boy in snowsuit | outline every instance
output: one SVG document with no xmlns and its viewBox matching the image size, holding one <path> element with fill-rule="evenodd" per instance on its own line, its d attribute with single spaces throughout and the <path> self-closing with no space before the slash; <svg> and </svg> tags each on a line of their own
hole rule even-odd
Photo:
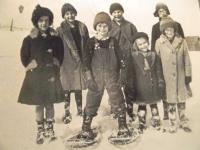
<svg viewBox="0 0 200 150">
<path fill-rule="evenodd" d="M 130 87 L 128 87 L 126 76 L 127 70 L 127 61 L 130 55 L 131 43 L 130 39 L 132 39 L 132 38 L 137 31 L 136 27 L 130 22 L 126 20 L 123 16 L 124 10 L 121 4 L 117 3 L 113 3 L 110 7 L 110 14 L 111 14 L 113 18 L 112 23 L 112 28 L 110 32 L 110 36 L 115 38 L 117 41 L 119 45 L 120 52 L 122 56 L 122 60 L 124 64 L 124 69 L 121 70 L 120 75 L 120 81 L 123 88 L 125 98 L 127 107 L 127 112 L 131 120 L 135 120 L 135 117 L 133 113 L 133 97 L 131 96 L 132 90 Z M 112 114 L 112 109 L 111 112 Z"/>
<path fill-rule="evenodd" d="M 177 32 L 178 30 L 175 22 L 170 18 L 166 18 L 161 21 L 160 26 L 161 35 L 160 37 L 156 42 L 155 48 L 157 52 L 161 59 L 163 71 L 164 78 L 166 85 L 166 101 L 168 105 L 168 113 L 170 126 L 170 130 L 169 131 L 173 133 L 177 131 L 176 105 L 177 106 L 180 123 L 180 127 L 185 131 L 187 132 L 191 132 L 191 130 L 188 124 L 188 120 L 185 115 L 186 104 L 186 100 L 189 95 L 187 94 L 191 92 L 187 89 L 190 89 L 189 85 L 192 79 L 191 66 L 190 59 L 188 51 L 188 47 L 186 42 Z"/>
<path fill-rule="evenodd" d="M 44 141 L 44 137 L 49 137 L 51 141 L 56 139 L 54 132 L 53 126 L 54 120 L 54 103 L 63 102 L 64 100 L 64 95 L 62 87 L 60 80 L 60 66 L 63 60 L 63 44 L 61 38 L 57 36 L 55 30 L 49 27 L 53 24 L 53 13 L 47 8 L 37 5 L 32 14 L 32 22 L 35 27 L 32 31 L 31 34 L 24 38 L 23 43 L 21 49 L 21 61 L 23 65 L 26 69 L 26 75 L 19 95 L 18 102 L 25 104 L 32 105 L 36 105 L 36 121 L 38 126 L 38 130 L 36 140 L 36 144 L 42 144 Z"/>
<path fill-rule="evenodd" d="M 70 102 L 71 98 L 70 97 L 71 93 L 74 93 L 77 106 L 77 115 L 82 116 L 82 90 L 86 89 L 86 87 L 85 83 L 83 79 L 82 62 L 82 54 L 85 49 L 86 41 L 88 40 L 89 36 L 88 30 L 85 24 L 75 19 L 77 15 L 77 11 L 76 10 L 71 4 L 67 3 L 63 5 L 61 10 L 64 20 L 58 28 L 57 30 L 64 43 L 64 58 L 63 63 L 61 67 L 61 81 L 63 88 L 65 92 L 65 114 L 63 118 L 63 120 L 65 124 L 70 123 L 72 119 L 70 111 Z"/>
<path fill-rule="evenodd" d="M 163 3 L 157 3 L 156 6 L 154 14 L 155 17 L 159 17 L 159 22 L 157 22 L 157 23 L 153 25 L 152 29 L 151 40 L 151 49 L 154 50 L 155 50 L 155 45 L 156 41 L 160 36 L 162 34 L 160 30 L 160 22 L 167 17 L 169 17 L 170 13 L 170 12 L 167 5 Z M 164 115 L 163 120 L 167 120 L 168 119 L 167 104 L 164 99 L 166 98 L 164 96 L 163 101 L 163 105 Z M 177 22 L 175 22 L 175 23 L 177 27 L 177 33 L 179 33 L 179 35 L 183 38 L 184 38 L 184 34 L 181 24 Z"/>
<path fill-rule="evenodd" d="M 87 52 L 84 56 L 85 72 L 88 89 L 86 104 L 84 111 L 83 122 L 82 127 L 82 131 L 79 138 L 88 139 L 93 139 L 93 133 L 91 127 L 92 120 L 97 114 L 98 109 L 100 105 L 105 89 L 106 89 L 110 99 L 112 109 L 118 118 L 118 122 L 119 128 L 118 135 L 126 137 L 129 136 L 129 130 L 126 123 L 125 104 L 122 92 L 120 87 L 118 83 L 120 64 L 117 41 L 113 38 L 109 37 L 108 33 L 111 28 L 111 20 L 108 14 L 104 12 L 100 12 L 95 17 L 93 26 L 96 31 L 96 35 L 94 37 L 90 38 L 87 44 Z"/>
<path fill-rule="evenodd" d="M 146 105 L 149 104 L 151 109 L 152 116 L 151 121 L 151 125 L 156 129 L 160 129 L 160 119 L 157 104 L 161 99 L 161 95 L 164 90 L 165 86 L 165 85 L 162 72 L 162 68 L 160 58 L 157 56 L 155 51 L 153 51 L 149 50 L 149 39 L 147 34 L 143 32 L 137 32 L 133 37 L 132 41 L 133 45 L 133 49 L 132 49 L 128 67 L 129 73 L 128 77 L 130 85 L 130 87 L 133 87 L 134 91 L 134 102 L 139 105 L 138 106 L 139 132 L 140 130 L 141 134 L 146 127 L 146 113 L 147 115 Z"/>
</svg>

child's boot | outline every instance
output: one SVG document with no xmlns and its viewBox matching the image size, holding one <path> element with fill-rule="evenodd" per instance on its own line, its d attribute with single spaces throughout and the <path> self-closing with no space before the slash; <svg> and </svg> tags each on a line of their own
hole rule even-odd
<svg viewBox="0 0 200 150">
<path fill-rule="evenodd" d="M 65 102 L 65 107 L 64 105 L 65 109 L 65 115 L 63 116 L 63 120 L 64 124 L 68 124 L 72 121 L 72 117 L 69 109 L 70 109 L 70 105 L 69 102 Z"/>
<path fill-rule="evenodd" d="M 189 128 L 188 119 L 185 115 L 185 103 L 179 103 L 178 106 L 178 111 L 180 123 L 179 127 L 182 129 L 186 132 L 191 132 L 192 131 L 190 127 Z"/>
<path fill-rule="evenodd" d="M 163 107 L 164 115 L 163 120 L 168 120 L 169 119 L 168 112 L 168 106 L 167 102 L 163 101 Z"/>
<path fill-rule="evenodd" d="M 37 121 L 37 130 L 38 130 L 36 139 L 36 143 L 39 144 L 43 144 L 44 142 L 44 130 L 45 132 L 44 125 L 44 121 Z"/>
<path fill-rule="evenodd" d="M 55 135 L 53 126 L 54 120 L 52 119 L 47 119 L 46 122 L 45 135 L 46 138 L 50 138 L 49 139 L 50 142 L 56 140 L 57 139 Z"/>
<path fill-rule="evenodd" d="M 168 109 L 169 123 L 170 124 L 169 131 L 171 133 L 176 133 L 177 131 L 177 125 L 176 110 L 176 106 L 172 104 L 169 104 Z"/>
<path fill-rule="evenodd" d="M 126 114 L 124 113 L 120 114 L 118 116 L 118 131 L 117 136 L 120 137 L 127 138 L 125 137 L 130 137 L 131 135 L 131 134 L 127 126 L 126 119 Z"/>
<path fill-rule="evenodd" d="M 77 138 L 85 140 L 93 140 L 94 138 L 94 134 L 91 128 L 91 125 L 93 117 L 84 115 L 83 118 L 82 130 L 80 134 L 79 134 Z"/>
<path fill-rule="evenodd" d="M 161 123 L 159 114 L 157 106 L 155 107 L 151 107 L 151 111 L 152 115 L 151 122 L 152 127 L 156 129 L 156 130 L 160 130 Z"/>
<path fill-rule="evenodd" d="M 141 135 L 146 128 L 147 128 L 146 123 L 146 111 L 144 110 L 139 110 L 138 113 L 139 127 L 139 133 L 141 133 Z"/>
</svg>

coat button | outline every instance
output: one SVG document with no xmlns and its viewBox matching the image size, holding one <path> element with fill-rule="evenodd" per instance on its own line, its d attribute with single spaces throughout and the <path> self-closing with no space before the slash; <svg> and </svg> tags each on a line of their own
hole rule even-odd
<svg viewBox="0 0 200 150">
<path fill-rule="evenodd" d="M 56 78 L 52 77 L 47 80 L 50 82 L 54 82 L 56 80 L 54 79 Z"/>
<path fill-rule="evenodd" d="M 48 49 L 47 51 L 48 53 L 52 53 L 54 51 L 52 49 Z"/>
<path fill-rule="evenodd" d="M 53 67 L 53 64 L 46 64 L 46 67 Z"/>
</svg>

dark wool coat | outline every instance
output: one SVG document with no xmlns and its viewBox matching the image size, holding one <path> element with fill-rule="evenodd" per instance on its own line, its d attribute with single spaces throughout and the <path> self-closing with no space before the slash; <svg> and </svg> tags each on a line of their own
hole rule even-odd
<svg viewBox="0 0 200 150">
<path fill-rule="evenodd" d="M 156 41 L 160 36 L 161 35 L 160 28 L 160 22 L 159 22 L 155 24 L 154 24 L 152 28 L 151 39 L 151 49 L 154 50 L 155 50 L 155 45 Z M 176 22 L 177 26 L 177 32 L 180 36 L 184 38 L 184 33 L 182 27 L 180 23 Z"/>
<path fill-rule="evenodd" d="M 185 101 L 188 97 L 188 90 L 185 83 L 185 77 L 187 76 L 192 77 L 191 64 L 189 54 L 189 50 L 185 39 L 175 36 L 175 37 L 172 43 L 162 34 L 158 40 L 156 42 L 155 48 L 157 52 L 158 56 L 160 56 L 162 64 L 164 78 L 166 85 L 166 93 L 167 99 L 165 100 L 169 103 L 174 103 L 185 102 Z"/>
<path fill-rule="evenodd" d="M 82 54 L 84 53 L 86 44 L 89 37 L 88 29 L 87 29 L 86 25 L 76 20 L 75 23 L 80 33 L 80 36 L 75 36 L 80 38 L 80 45 L 77 45 L 75 44 L 79 42 L 76 40 L 74 40 L 74 37 L 71 31 L 69 24 L 66 22 L 62 22 L 60 27 L 57 30 L 59 34 L 59 35 L 62 39 L 64 44 L 64 58 L 63 63 L 61 67 L 61 82 L 64 90 L 79 90 L 86 89 L 85 81 L 84 81 L 83 77 L 83 73 L 82 68 L 83 70 L 82 59 Z"/>
<path fill-rule="evenodd" d="M 132 87 L 134 92 L 135 102 L 139 104 L 152 104 L 158 102 L 161 98 L 159 92 L 158 84 L 160 83 L 164 84 L 164 82 L 162 72 L 162 68 L 161 63 L 159 58 L 154 51 L 148 51 L 146 58 L 148 62 L 150 68 L 149 70 L 145 70 L 144 67 L 144 55 L 142 54 L 143 53 L 138 51 L 134 51 L 133 50 L 132 55 L 129 60 L 129 76 L 128 74 L 129 81 L 129 85 L 130 83 L 133 84 L 129 87 Z"/>
<path fill-rule="evenodd" d="M 18 102 L 25 104 L 35 105 L 39 105 L 53 103 L 62 102 L 64 97 L 64 96 L 60 80 L 60 70 L 58 66 L 56 66 L 53 60 L 55 58 L 60 62 L 58 63 L 62 64 L 63 56 L 63 45 L 62 40 L 58 37 L 52 35 L 48 32 L 47 36 L 46 37 L 42 37 L 40 33 L 34 38 L 30 36 L 25 37 L 21 48 L 21 61 L 24 67 L 27 67 L 28 65 L 33 59 L 36 60 L 38 66 L 35 69 L 29 70 L 26 73 L 19 96 Z"/>
<path fill-rule="evenodd" d="M 120 25 L 118 25 L 113 19 L 112 24 L 112 28 L 110 32 L 110 36 L 115 38 L 118 41 L 120 50 L 121 50 L 121 54 L 125 56 L 124 57 L 128 58 L 130 55 L 130 50 L 132 46 L 131 41 L 133 36 L 137 31 L 136 26 L 131 23 L 124 19 L 123 19 Z"/>
</svg>

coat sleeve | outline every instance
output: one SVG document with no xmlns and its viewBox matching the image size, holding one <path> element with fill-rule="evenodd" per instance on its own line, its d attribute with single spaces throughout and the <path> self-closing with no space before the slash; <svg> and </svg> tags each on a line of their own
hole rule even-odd
<svg viewBox="0 0 200 150">
<path fill-rule="evenodd" d="M 60 65 L 62 65 L 64 56 L 64 48 L 62 39 L 59 37 L 57 37 L 56 40 L 57 45 L 55 50 L 54 53 L 54 57 L 58 59 L 56 60 L 58 60 Z"/>
<path fill-rule="evenodd" d="M 153 25 L 151 35 L 151 50 L 155 51 L 155 45 L 156 41 L 158 38 L 157 28 L 156 25 Z"/>
<path fill-rule="evenodd" d="M 131 30 L 133 36 L 137 31 L 137 29 L 135 25 L 131 24 Z"/>
<path fill-rule="evenodd" d="M 89 70 L 91 70 L 91 66 L 90 65 L 92 57 L 93 53 L 92 55 L 94 42 L 93 39 L 88 39 L 86 43 L 85 49 L 82 54 L 83 66 L 83 71 L 85 72 Z"/>
<path fill-rule="evenodd" d="M 155 64 L 156 62 L 155 66 L 156 64 L 156 74 L 158 79 L 158 83 L 161 84 L 165 84 L 163 72 L 162 66 L 161 59 L 157 54 L 155 54 L 156 58 Z"/>
<path fill-rule="evenodd" d="M 30 50 L 30 42 L 31 38 L 28 36 L 25 38 L 24 38 L 21 48 L 20 55 L 21 61 L 24 67 L 28 67 L 27 66 L 30 62 L 31 53 Z"/>
<path fill-rule="evenodd" d="M 183 59 L 184 59 L 185 75 L 185 76 L 189 76 L 192 77 L 191 60 L 190 62 L 189 52 L 187 51 L 189 51 L 188 46 L 186 40 L 184 40 L 183 43 L 183 47 L 184 55 Z"/>
</svg>

